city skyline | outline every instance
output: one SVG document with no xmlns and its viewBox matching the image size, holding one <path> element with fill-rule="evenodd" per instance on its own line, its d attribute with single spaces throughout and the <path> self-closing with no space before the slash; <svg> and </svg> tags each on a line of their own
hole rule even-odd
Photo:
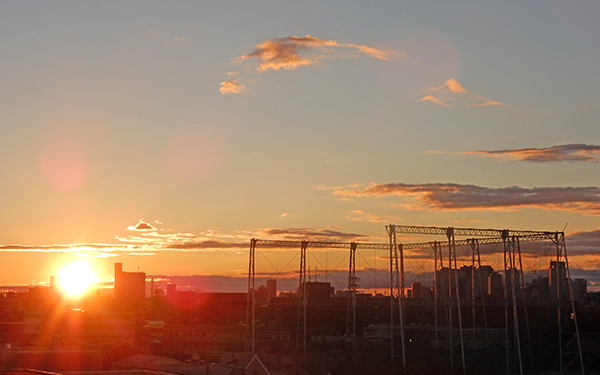
<svg viewBox="0 0 600 375">
<path fill-rule="evenodd" d="M 574 4 L 557 0 L 517 5 L 462 2 L 371 4 L 326 3 L 286 4 L 126 2 L 34 4 L 6 3 L 0 5 L 1 80 L 0 201 L 3 211 L 0 217 L 0 284 L 46 282 L 68 263 L 84 259 L 94 265 L 98 278 L 110 277 L 114 261 L 150 274 L 197 274 L 242 277 L 246 271 L 249 238 L 337 241 L 387 242 L 386 224 L 565 231 L 571 269 L 600 287 L 600 219 L 600 137 L 597 121 L 600 110 L 598 51 L 600 6 L 591 1 Z M 405 242 L 422 242 L 424 238 L 412 237 Z"/>
</svg>

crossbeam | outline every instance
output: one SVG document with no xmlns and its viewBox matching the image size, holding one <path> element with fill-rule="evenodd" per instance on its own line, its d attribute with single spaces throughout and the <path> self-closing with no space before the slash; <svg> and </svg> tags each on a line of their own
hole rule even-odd
<svg viewBox="0 0 600 375">
<path fill-rule="evenodd" d="M 455 236 L 478 237 L 502 237 L 506 238 L 515 236 L 546 235 L 548 240 L 554 238 L 558 232 L 544 231 L 517 230 L 503 229 L 489 229 L 467 228 L 442 227 L 428 226 L 406 226 L 390 225 L 385 227 L 395 232 L 395 233 L 427 235 L 442 235 L 447 236 L 450 234 L 454 234 Z"/>
</svg>

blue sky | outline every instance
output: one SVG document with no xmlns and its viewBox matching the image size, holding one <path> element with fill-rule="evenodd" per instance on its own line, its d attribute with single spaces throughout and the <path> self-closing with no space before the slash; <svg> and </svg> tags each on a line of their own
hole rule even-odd
<svg viewBox="0 0 600 375">
<path fill-rule="evenodd" d="M 226 243 L 244 243 L 252 237 L 385 241 L 385 224 L 560 230 L 588 238 L 585 256 L 572 258 L 574 267 L 598 269 L 600 262 L 592 253 L 599 248 L 600 180 L 599 167 L 600 62 L 600 6 L 596 2 L 536 1 L 527 3 L 471 1 L 380 2 L 178 2 L 132 1 L 66 2 L 3 2 L 0 6 L 0 154 L 1 256 L 18 264 L 24 253 L 15 250 L 57 245 L 102 244 L 108 253 L 118 250 L 123 261 L 152 273 L 232 273 L 231 260 L 219 261 L 212 251 Z M 198 270 L 185 268 L 178 253 L 126 258 L 132 251 L 160 252 L 169 246 L 184 246 L 198 252 Z M 39 266 L 37 273 L 6 278 L 5 283 L 45 279 L 51 271 Z M 245 251 L 239 247 L 230 254 L 244 264 Z M 140 221 L 151 226 L 145 230 L 134 229 Z M 237 88 L 223 94 L 221 87 Z"/>
</svg>

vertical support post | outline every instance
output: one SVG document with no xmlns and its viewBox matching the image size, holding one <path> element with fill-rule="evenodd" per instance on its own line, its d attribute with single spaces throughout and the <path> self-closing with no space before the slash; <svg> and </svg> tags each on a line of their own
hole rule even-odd
<svg viewBox="0 0 600 375">
<path fill-rule="evenodd" d="M 556 295 L 557 317 L 558 330 L 559 368 L 559 373 L 564 374 L 563 355 L 562 330 L 561 305 L 561 286 L 562 282 L 560 275 L 560 261 L 562 253 L 562 249 L 559 237 L 559 233 L 556 231 L 554 241 L 556 245 L 556 254 L 555 273 Z"/>
<path fill-rule="evenodd" d="M 257 241 L 256 239 L 250 239 L 249 263 L 247 297 L 246 321 L 245 340 L 245 350 L 254 353 L 255 351 L 255 252 Z"/>
<path fill-rule="evenodd" d="M 307 306 L 308 302 L 306 284 L 306 252 L 308 245 L 308 241 L 302 241 L 301 244 L 299 277 L 298 296 L 298 315 L 297 330 L 296 345 L 297 351 L 302 358 L 303 364 L 305 363 L 306 356 L 307 334 Z"/>
<path fill-rule="evenodd" d="M 505 332 L 505 351 L 506 373 L 508 375 L 510 374 L 509 337 L 508 300 L 508 293 L 507 295 L 508 286 L 507 282 L 508 276 L 508 247 L 507 243 L 508 237 L 508 230 L 503 230 L 502 233 L 503 248 L 504 264 L 504 269 L 503 292 L 504 302 Z"/>
<path fill-rule="evenodd" d="M 394 257 L 395 249 L 397 245 L 396 242 L 396 234 L 395 225 L 385 226 L 388 232 L 389 242 L 389 261 L 390 299 L 390 368 L 391 374 L 394 374 L 394 361 L 395 357 L 394 344 L 394 293 L 394 282 L 395 278 Z"/>
<path fill-rule="evenodd" d="M 477 337 L 476 332 L 476 305 L 475 300 L 476 302 L 475 286 L 476 278 L 475 274 L 479 268 L 476 268 L 475 257 L 475 245 L 474 240 L 469 241 L 471 249 L 471 282 L 470 286 L 471 291 L 470 295 L 471 301 L 471 307 L 472 329 L 472 338 L 473 348 L 475 348 L 476 338 Z"/>
<path fill-rule="evenodd" d="M 476 252 L 478 273 L 479 283 L 479 289 L 482 305 L 483 320 L 485 333 L 485 345 L 487 346 L 489 343 L 489 337 L 487 317 L 486 308 L 485 295 L 483 285 L 484 285 L 483 278 L 481 270 L 481 261 L 479 243 L 478 239 L 473 239 L 471 243 L 474 247 Z"/>
<path fill-rule="evenodd" d="M 449 243 L 449 249 L 450 265 L 454 264 L 454 272 L 455 294 L 457 306 L 457 312 L 459 327 L 459 335 L 461 354 L 461 359 L 463 374 L 466 374 L 466 370 L 465 351 L 464 345 L 463 330 L 461 308 L 461 304 L 459 290 L 458 273 L 457 262 L 456 249 L 454 228 L 450 227 L 447 231 L 447 235 Z"/>
<path fill-rule="evenodd" d="M 440 294 L 439 288 L 440 286 L 438 278 L 438 272 L 441 277 L 441 270 L 443 267 L 441 246 L 437 241 L 433 243 L 434 259 L 434 283 L 433 287 L 434 297 L 434 304 L 435 334 L 436 346 L 439 342 L 438 311 L 439 304 Z"/>
<path fill-rule="evenodd" d="M 447 237 L 448 235 L 448 275 L 447 280 L 448 284 L 447 289 L 447 293 L 448 293 L 446 301 L 447 309 L 447 316 L 448 332 L 449 340 L 450 362 L 451 368 L 453 372 L 454 369 L 454 356 L 453 333 L 453 321 L 452 317 L 453 311 L 453 292 L 452 287 L 453 283 L 452 272 L 453 274 L 452 261 L 452 250 L 450 238 L 450 228 L 448 228 Z"/>
<path fill-rule="evenodd" d="M 514 236 L 515 241 L 516 251 L 518 259 L 518 264 L 520 275 L 520 283 L 519 287 L 521 294 L 521 299 L 523 302 L 523 308 L 524 316 L 526 327 L 526 338 L 528 346 L 528 351 L 530 363 L 530 368 L 533 369 L 533 351 L 532 347 L 530 326 L 529 321 L 527 296 L 525 290 L 525 282 L 523 268 L 521 251 L 519 237 Z"/>
<path fill-rule="evenodd" d="M 517 292 L 516 287 L 516 282 L 517 280 L 516 275 L 517 269 L 515 261 L 516 247 L 516 237 L 512 236 L 509 243 L 511 251 L 510 257 L 511 273 L 511 296 L 513 319 L 514 342 L 515 342 L 518 358 L 519 374 L 523 375 L 521 348 L 520 334 L 519 330 L 518 309 L 516 297 Z"/>
<path fill-rule="evenodd" d="M 356 273 L 356 254 L 357 244 L 353 241 L 350 245 L 349 262 L 348 289 L 347 307 L 346 330 L 346 345 L 351 346 L 350 352 L 352 357 L 352 363 L 355 359 L 356 349 L 356 304 L 357 306 L 356 297 L 357 282 Z"/>
<path fill-rule="evenodd" d="M 571 310 L 570 319 L 567 323 L 566 326 L 573 324 L 574 331 L 572 337 L 567 344 L 568 345 L 574 340 L 576 340 L 577 352 L 575 352 L 575 357 L 563 368 L 564 362 L 561 358 L 561 373 L 568 371 L 570 366 L 579 358 L 579 363 L 582 375 L 585 373 L 581 345 L 575 302 L 573 296 L 567 252 L 564 235 L 564 231 L 556 234 L 556 238 L 558 251 L 558 260 L 564 261 L 565 267 L 565 280 L 562 281 L 567 283 L 566 298 Z M 561 346 L 561 356 L 565 356 L 565 351 L 572 351 L 567 348 Z M 559 334 L 562 343 L 562 330 Z M 557 270 L 558 268 L 558 262 L 557 264 Z"/>
<path fill-rule="evenodd" d="M 403 249 L 402 244 L 398 244 L 395 251 L 396 273 L 398 276 L 398 295 L 399 317 L 400 332 L 401 348 L 402 362 L 403 370 L 406 371 L 406 361 L 405 338 L 404 315 L 404 270 Z M 400 254 L 398 258 L 398 253 Z"/>
</svg>

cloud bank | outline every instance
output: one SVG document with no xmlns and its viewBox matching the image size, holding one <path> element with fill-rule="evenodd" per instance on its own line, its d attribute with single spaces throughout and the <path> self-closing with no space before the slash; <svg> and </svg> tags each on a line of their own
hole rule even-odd
<svg viewBox="0 0 600 375">
<path fill-rule="evenodd" d="M 363 234 L 342 232 L 333 228 L 263 228 L 234 235 L 227 235 L 212 231 L 197 234 L 187 233 L 169 233 L 153 231 L 142 231 L 133 235 L 122 237 L 117 236 L 116 239 L 122 243 L 127 244 L 129 248 L 133 247 L 142 251 L 158 251 L 162 250 L 185 251 L 204 251 L 243 250 L 248 248 L 250 238 L 260 238 L 274 240 L 292 240 L 297 241 L 301 240 L 316 241 L 348 242 L 358 240 L 367 241 L 369 237 Z"/>
<path fill-rule="evenodd" d="M 388 184 L 376 184 L 364 189 L 337 189 L 333 193 L 345 197 L 368 197 L 395 196 L 411 198 L 416 201 L 416 205 L 403 205 L 407 208 L 412 209 L 427 208 L 436 210 L 491 209 L 531 208 L 561 210 L 581 212 L 592 215 L 600 215 L 600 187 L 554 187 L 524 188 L 515 186 L 503 188 L 492 188 L 470 185 L 436 183 L 422 184 L 386 183 Z"/>
<path fill-rule="evenodd" d="M 600 255 L 600 229 L 590 231 L 579 231 L 566 234 L 566 241 L 568 249 L 569 255 L 593 255 L 597 256 Z"/>
<path fill-rule="evenodd" d="M 465 152 L 465 154 L 477 154 L 485 156 L 511 159 L 520 161 L 543 162 L 598 162 L 600 159 L 600 146 L 596 145 L 580 144 L 567 144 L 565 145 L 558 145 L 546 148 L 530 148 L 502 150 Z"/>
<path fill-rule="evenodd" d="M 504 103 L 492 100 L 489 98 L 475 95 L 466 90 L 459 82 L 454 79 L 450 79 L 440 86 L 426 89 L 428 95 L 418 100 L 421 102 L 429 102 L 450 108 L 453 107 L 482 107 L 503 105 Z"/>
</svg>

